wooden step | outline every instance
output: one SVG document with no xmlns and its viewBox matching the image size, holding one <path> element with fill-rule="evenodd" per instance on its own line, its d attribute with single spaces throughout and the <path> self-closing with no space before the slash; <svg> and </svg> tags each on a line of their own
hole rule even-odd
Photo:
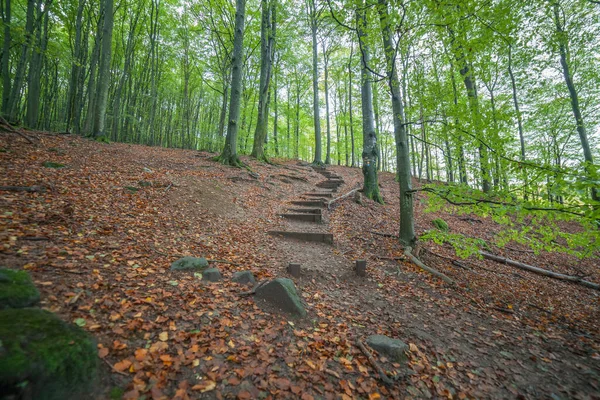
<svg viewBox="0 0 600 400">
<path fill-rule="evenodd" d="M 291 204 L 302 206 L 311 207 L 323 207 L 325 206 L 325 202 L 321 200 L 317 200 L 313 199 L 314 200 L 305 200 L 291 201 Z"/>
<path fill-rule="evenodd" d="M 329 244 L 333 244 L 333 235 L 329 233 L 317 233 L 299 232 L 277 231 L 269 231 L 268 233 L 272 235 L 278 235 L 289 238 L 306 241 L 313 242 L 321 242 Z"/>
<path fill-rule="evenodd" d="M 304 193 L 304 195 L 312 197 L 313 197 L 332 198 L 333 196 L 331 192 L 310 192 L 308 193 Z"/>
<path fill-rule="evenodd" d="M 281 217 L 288 219 L 299 221 L 309 222 L 320 223 L 322 222 L 322 215 L 320 214 L 311 214 L 303 213 L 295 214 L 287 213 L 285 214 L 280 214 Z"/>
<path fill-rule="evenodd" d="M 317 184 L 316 186 L 320 188 L 334 188 L 336 189 L 344 183 L 345 182 L 329 181 L 326 181 L 318 183 Z"/>
<path fill-rule="evenodd" d="M 319 208 L 288 208 L 288 211 L 296 213 L 319 214 L 322 214 L 322 210 Z"/>
</svg>

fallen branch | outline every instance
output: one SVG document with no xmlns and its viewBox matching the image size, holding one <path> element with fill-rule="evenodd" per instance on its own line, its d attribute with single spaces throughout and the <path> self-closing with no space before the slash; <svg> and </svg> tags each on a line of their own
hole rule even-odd
<svg viewBox="0 0 600 400">
<path fill-rule="evenodd" d="M 416 257 L 412 253 L 412 248 L 409 246 L 405 248 L 405 255 L 416 265 L 427 272 L 441 279 L 445 282 L 451 285 L 455 285 L 454 281 L 446 275 L 432 268 L 425 265 Z"/>
<path fill-rule="evenodd" d="M 270 281 L 267 279 L 261 281 L 249 291 L 243 292 L 238 295 L 241 297 L 251 296 L 255 294 L 257 290 L 268 282 Z"/>
<path fill-rule="evenodd" d="M 398 238 L 399 238 L 399 236 L 392 234 L 383 233 L 374 231 L 369 231 L 369 233 L 370 233 L 385 237 Z"/>
<path fill-rule="evenodd" d="M 0 191 L 4 191 L 23 192 L 40 192 L 42 193 L 46 191 L 46 187 L 42 186 L 35 185 L 33 186 L 0 186 Z"/>
<path fill-rule="evenodd" d="M 125 373 L 116 369 L 107 359 L 103 359 L 103 360 L 107 365 L 111 367 L 111 368 L 114 372 L 124 376 L 128 376 L 129 375 Z"/>
<path fill-rule="evenodd" d="M 34 144 L 30 137 L 29 137 L 23 133 L 17 130 L 11 125 L 2 117 L 0 115 L 0 128 L 6 132 L 16 134 L 22 137 L 27 140 L 30 144 Z"/>
<path fill-rule="evenodd" d="M 339 197 L 333 199 L 327 202 L 327 208 L 330 209 L 331 204 L 332 204 L 337 201 L 347 197 L 360 190 L 360 188 L 356 188 L 345 194 Z"/>
<path fill-rule="evenodd" d="M 549 277 L 560 280 L 572 282 L 598 290 L 600 290 L 600 284 L 598 284 L 584 280 L 579 277 L 557 273 L 509 259 L 481 251 L 478 253 L 484 257 L 484 258 L 515 267 Z"/>
<path fill-rule="evenodd" d="M 381 380 L 387 385 L 392 386 L 393 382 L 388 376 L 383 369 L 377 362 L 375 359 L 366 348 L 362 342 L 358 337 L 356 340 L 356 344 L 363 354 L 364 354 L 371 365 L 378 373 Z"/>
<path fill-rule="evenodd" d="M 207 260 L 210 264 L 211 262 L 214 263 L 229 264 L 231 265 L 237 266 L 241 265 L 237 263 L 224 260 L 217 260 L 207 259 Z"/>
</svg>

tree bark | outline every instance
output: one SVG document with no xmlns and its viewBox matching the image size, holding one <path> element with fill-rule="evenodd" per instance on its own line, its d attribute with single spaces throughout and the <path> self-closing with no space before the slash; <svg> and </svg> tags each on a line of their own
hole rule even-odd
<svg viewBox="0 0 600 400">
<path fill-rule="evenodd" d="M 361 97 L 363 136 L 363 148 L 362 155 L 363 163 L 362 170 L 364 178 L 363 193 L 366 197 L 383 204 L 383 199 L 379 190 L 377 168 L 378 161 L 377 146 L 377 137 L 375 132 L 371 80 L 369 69 L 370 57 L 370 51 L 367 41 L 366 33 L 367 25 L 366 12 L 363 8 L 356 11 L 356 19 L 358 36 L 361 52 Z"/>
<path fill-rule="evenodd" d="M 564 79 L 569 92 L 573 115 L 575 119 L 577 131 L 579 135 L 586 165 L 586 169 L 589 173 L 589 166 L 593 165 L 593 158 L 579 104 L 578 93 L 576 89 L 570 67 L 568 56 L 569 52 L 568 45 L 568 37 L 561 20 L 558 1 L 553 2 L 553 11 L 556 27 L 556 31 L 558 35 L 560 55 L 560 62 L 563 72 Z M 594 201 L 600 201 L 600 194 L 597 187 L 591 187 L 591 196 Z"/>
<path fill-rule="evenodd" d="M 2 76 L 3 82 L 2 105 L 2 115 L 7 116 L 8 118 L 9 108 L 9 103 L 11 90 L 10 67 L 10 59 L 11 35 L 11 31 L 10 27 L 11 21 L 11 0 L 5 0 L 2 16 L 4 27 L 3 49 L 2 58 Z"/>
<path fill-rule="evenodd" d="M 105 119 L 108 100 L 108 92 L 110 81 L 110 70 L 113 24 L 114 17 L 113 12 L 113 0 L 104 0 L 105 5 L 104 10 L 104 22 L 102 32 L 102 43 L 99 68 L 98 72 L 97 93 L 97 100 L 95 105 L 93 130 L 92 136 L 97 139 L 105 140 L 106 136 L 105 127 Z"/>
<path fill-rule="evenodd" d="M 219 157 L 219 161 L 224 164 L 236 166 L 242 165 L 237 154 L 238 121 L 240 114 L 240 107 L 242 78 L 243 56 L 243 46 L 246 0 L 236 0 L 236 9 L 234 35 L 234 48 L 232 62 L 232 73 L 231 92 L 229 110 L 229 118 L 226 141 L 222 152 Z"/>
<path fill-rule="evenodd" d="M 416 240 L 414 228 L 413 201 L 413 197 L 410 167 L 411 167 L 409 149 L 408 138 L 404 121 L 404 109 L 401 96 L 399 79 L 395 61 L 396 49 L 393 44 L 392 37 L 392 31 L 390 26 L 387 0 L 379 0 L 378 10 L 380 18 L 380 24 L 381 28 L 386 65 L 387 79 L 391 94 L 394 130 L 396 145 L 396 161 L 398 174 L 400 193 L 400 227 L 399 238 L 402 243 L 407 246 L 412 246 Z"/>
<path fill-rule="evenodd" d="M 326 115 L 326 153 L 325 164 L 327 165 L 331 164 L 331 135 L 329 103 L 329 81 L 328 77 L 329 59 L 329 54 L 325 46 L 325 40 L 322 43 L 323 50 L 324 64 L 324 85 L 325 93 Z"/>
<path fill-rule="evenodd" d="M 318 54 L 317 31 L 317 12 L 315 2 L 315 0 L 307 0 L 312 40 L 312 58 L 313 68 L 312 72 L 313 82 L 313 105 L 315 140 L 315 155 L 313 164 L 318 165 L 322 165 L 322 147 L 321 138 L 320 115 L 319 99 L 318 76 Z"/>
</svg>

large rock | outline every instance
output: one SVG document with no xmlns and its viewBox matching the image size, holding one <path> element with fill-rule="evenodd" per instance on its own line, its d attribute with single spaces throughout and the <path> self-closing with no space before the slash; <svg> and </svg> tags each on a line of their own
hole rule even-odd
<svg viewBox="0 0 600 400">
<path fill-rule="evenodd" d="M 202 271 L 209 267 L 208 261 L 204 258 L 199 258 L 187 256 L 176 261 L 171 264 L 171 271 Z"/>
<path fill-rule="evenodd" d="M 76 399 L 84 398 L 92 393 L 97 370 L 97 351 L 95 343 L 87 333 L 77 326 L 66 323 L 50 312 L 34 308 L 0 310 L 0 388 L 1 398 L 16 399 L 38 399 L 43 400 Z"/>
<path fill-rule="evenodd" d="M 391 338 L 381 335 L 372 335 L 367 338 L 367 344 L 372 348 L 377 351 L 382 355 L 384 355 L 393 361 L 398 362 L 404 362 L 407 358 L 405 352 L 408 350 L 409 346 L 400 340 Z"/>
<path fill-rule="evenodd" d="M 307 313 L 298 294 L 297 294 L 295 286 L 292 280 L 285 278 L 277 278 L 257 288 L 255 294 L 257 298 L 266 300 L 282 310 L 291 314 L 302 317 L 306 316 Z"/>
<path fill-rule="evenodd" d="M 254 284 L 256 281 L 254 276 L 252 272 L 250 271 L 240 271 L 233 274 L 232 281 L 234 282 L 242 284 Z"/>
<path fill-rule="evenodd" d="M 33 283 L 29 275 L 26 271 L 21 271 L 6 269 L 0 269 L 0 309 L 5 308 L 19 308 L 28 307 L 36 304 L 40 299 L 40 293 Z"/>
<path fill-rule="evenodd" d="M 215 268 L 211 268 L 204 270 L 202 273 L 202 280 L 205 281 L 214 282 L 221 281 L 222 278 L 219 269 Z"/>
</svg>

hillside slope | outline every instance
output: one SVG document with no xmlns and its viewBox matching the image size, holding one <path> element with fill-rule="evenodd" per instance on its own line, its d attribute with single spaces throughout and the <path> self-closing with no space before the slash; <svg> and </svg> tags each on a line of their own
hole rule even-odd
<svg viewBox="0 0 600 400">
<path fill-rule="evenodd" d="M 589 398 L 600 393 L 600 292 L 479 259 L 459 260 L 451 248 L 426 242 L 420 244 L 420 259 L 453 278 L 460 288 L 451 288 L 404 259 L 402 248 L 392 236 L 398 229 L 398 188 L 391 173 L 380 174 L 384 206 L 365 200 L 361 206 L 350 195 L 324 211 L 322 226 L 305 229 L 327 229 L 334 234 L 334 245 L 302 243 L 266 233 L 299 226 L 278 216 L 290 206 L 289 201 L 311 190 L 323 178 L 307 165 L 290 160 L 268 165 L 244 158 L 252 170 L 230 168 L 211 161 L 213 154 L 115 143 L 102 144 L 76 137 L 30 133 L 38 139 L 31 145 L 14 136 L 0 136 L 0 186 L 44 187 L 32 192 L 5 190 L 0 193 L 0 266 L 28 270 L 42 291 L 42 305 L 68 321 L 84 318 L 86 328 L 99 340 L 99 357 L 103 358 L 105 390 L 98 396 L 134 398 L 241 398 L 465 398 Z M 302 263 L 302 276 L 293 279 L 306 304 L 309 317 L 298 321 L 256 302 L 245 287 L 229 281 L 234 271 L 251 270 L 259 281 L 285 275 L 288 262 Z M 586 276 L 587 280 L 600 283 L 599 259 L 580 260 L 556 253 L 535 254 L 513 243 L 509 249 L 491 248 L 497 254 L 564 273 Z M 453 231 L 491 243 L 500 227 L 490 220 L 445 212 L 423 213 L 428 197 L 419 193 L 416 203 L 417 233 L 433 229 L 432 219 L 443 218 Z M 374 333 L 391 336 L 411 344 L 406 366 L 378 357 L 378 362 L 396 382 L 391 387 L 384 385 L 356 342 Z M 185 255 L 207 257 L 225 278 L 217 283 L 201 282 L 195 275 L 170 272 L 170 263 Z M 361 184 L 361 170 L 335 166 L 329 168 L 344 179 L 340 196 Z M 351 268 L 356 259 L 367 259 L 367 278 L 356 277 Z M 61 163 L 65 168 L 43 167 L 44 162 Z"/>
</svg>

